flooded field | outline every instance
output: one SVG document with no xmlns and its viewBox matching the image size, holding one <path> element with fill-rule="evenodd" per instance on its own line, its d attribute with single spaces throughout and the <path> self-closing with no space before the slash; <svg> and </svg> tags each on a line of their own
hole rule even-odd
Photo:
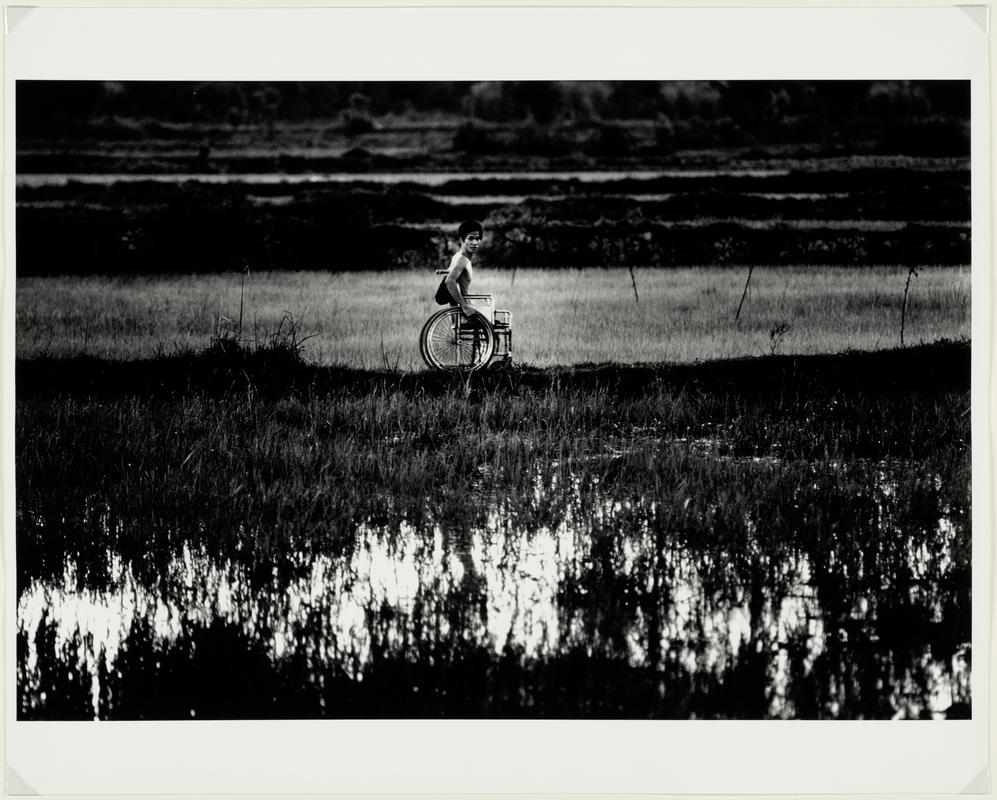
<svg viewBox="0 0 997 800">
<path fill-rule="evenodd" d="M 957 415 L 960 395 L 938 371 L 930 397 L 908 392 L 888 375 L 866 394 L 796 384 L 809 412 L 788 398 L 759 411 L 743 393 L 732 408 L 722 391 L 655 380 L 635 394 L 481 386 L 465 401 L 462 389 L 379 387 L 299 401 L 255 399 L 252 425 L 237 423 L 250 408 L 236 398 L 48 400 L 19 408 L 18 605 L 18 715 L 24 719 L 353 717 L 734 718 L 947 718 L 968 716 L 971 651 L 968 420 Z M 119 438 L 98 457 L 87 444 L 94 428 L 114 430 Z M 452 414 L 463 414 L 458 434 L 442 433 Z M 759 376 L 784 396 L 794 385 Z M 69 452 L 55 473 L 44 465 Z M 68 488 L 59 471 L 81 476 Z"/>
<path fill-rule="evenodd" d="M 757 160 L 653 168 L 636 161 L 632 168 L 558 169 L 551 166 L 473 170 L 474 165 L 418 170 L 288 163 L 243 164 L 215 173 L 193 164 L 180 170 L 62 169 L 32 171 L 19 155 L 16 192 L 19 277 L 82 274 L 199 274 L 241 270 L 384 271 L 431 271 L 450 257 L 455 219 L 481 218 L 488 237 L 479 262 L 487 268 L 688 267 L 741 265 L 826 266 L 964 266 L 970 262 L 970 173 L 966 159 L 921 158 Z"/>
</svg>

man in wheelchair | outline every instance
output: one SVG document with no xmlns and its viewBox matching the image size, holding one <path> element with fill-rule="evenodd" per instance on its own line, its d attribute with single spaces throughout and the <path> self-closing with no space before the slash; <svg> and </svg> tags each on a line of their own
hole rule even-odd
<svg viewBox="0 0 997 800">
<path fill-rule="evenodd" d="M 467 220 L 458 227 L 459 250 L 453 255 L 448 269 L 437 269 L 436 273 L 443 276 L 434 297 L 436 304 L 451 306 L 431 316 L 420 335 L 420 348 L 423 358 L 429 366 L 440 369 L 476 369 L 496 359 L 508 362 L 511 358 L 511 314 L 507 311 L 496 311 L 491 295 L 470 295 L 470 287 L 473 274 L 472 258 L 482 244 L 484 226 L 476 220 Z"/>
<path fill-rule="evenodd" d="M 458 229 L 459 250 L 452 258 L 445 277 L 442 281 L 436 295 L 436 302 L 441 305 L 448 303 L 452 306 L 459 306 L 466 317 L 480 313 L 464 299 L 468 295 L 473 274 L 473 267 L 471 259 L 481 245 L 483 236 L 483 225 L 475 220 L 468 220 L 461 223 Z"/>
</svg>

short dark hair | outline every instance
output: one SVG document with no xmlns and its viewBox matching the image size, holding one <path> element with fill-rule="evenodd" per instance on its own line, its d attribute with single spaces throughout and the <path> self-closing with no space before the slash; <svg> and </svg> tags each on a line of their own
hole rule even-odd
<svg viewBox="0 0 997 800">
<path fill-rule="evenodd" d="M 466 220 L 459 225 L 458 232 L 458 239 L 462 241 L 469 235 L 474 232 L 476 232 L 483 235 L 483 227 L 481 223 L 476 220 Z"/>
</svg>

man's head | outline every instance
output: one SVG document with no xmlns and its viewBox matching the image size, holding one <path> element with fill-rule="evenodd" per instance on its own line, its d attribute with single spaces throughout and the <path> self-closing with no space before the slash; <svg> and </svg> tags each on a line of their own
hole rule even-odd
<svg viewBox="0 0 997 800">
<path fill-rule="evenodd" d="M 477 233 L 480 239 L 484 231 L 481 223 L 476 220 L 468 220 L 461 223 L 458 229 L 458 238 L 462 243 L 471 233 Z"/>
<path fill-rule="evenodd" d="M 481 223 L 475 220 L 468 220 L 461 223 L 458 229 L 458 237 L 463 251 L 472 253 L 476 251 L 481 242 L 483 234 L 483 227 Z"/>
</svg>

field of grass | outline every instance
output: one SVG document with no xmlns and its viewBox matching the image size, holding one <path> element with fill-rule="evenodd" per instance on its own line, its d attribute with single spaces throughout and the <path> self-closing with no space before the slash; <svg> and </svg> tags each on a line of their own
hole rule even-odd
<svg viewBox="0 0 997 800">
<path fill-rule="evenodd" d="M 776 353 L 808 354 L 889 348 L 900 344 L 901 307 L 908 273 L 905 268 L 755 267 L 739 321 L 734 319 L 744 288 L 747 268 L 635 269 L 638 303 L 627 269 L 539 270 L 478 270 L 473 291 L 493 294 L 498 307 L 513 311 L 515 361 L 538 366 L 608 362 L 684 362 Z M 285 315 L 294 316 L 309 361 L 363 368 L 422 369 L 417 340 L 423 321 L 437 308 L 430 299 L 437 281 L 430 273 L 393 271 L 368 273 L 269 272 L 249 274 L 242 298 L 243 274 L 112 277 L 101 276 L 28 277 L 17 280 L 17 357 L 86 355 L 114 359 L 148 358 L 158 353 L 204 349 L 216 335 L 236 329 L 243 301 L 243 336 L 251 341 L 278 330 Z M 969 337 L 970 269 L 955 267 L 925 267 L 912 279 L 905 324 L 905 340 L 908 344 Z"/>
</svg>

